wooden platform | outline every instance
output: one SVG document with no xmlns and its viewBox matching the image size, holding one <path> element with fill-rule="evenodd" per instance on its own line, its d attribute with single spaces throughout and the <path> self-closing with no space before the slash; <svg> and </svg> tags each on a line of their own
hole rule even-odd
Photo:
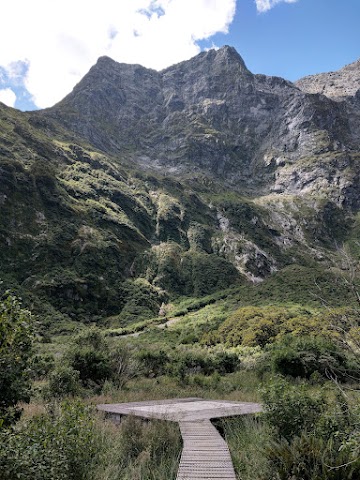
<svg viewBox="0 0 360 480">
<path fill-rule="evenodd" d="M 183 398 L 177 399 L 127 403 L 117 404 L 106 404 L 98 405 L 98 409 L 105 412 L 116 421 L 120 421 L 122 415 L 132 415 L 147 418 L 154 418 L 178 422 L 183 440 L 183 449 L 177 476 L 177 480 L 235 480 L 236 478 L 228 447 L 225 441 L 210 421 L 211 418 L 216 418 L 234 416 L 254 413 L 262 411 L 261 405 L 256 403 L 242 402 L 233 402 L 217 400 L 206 400 L 199 398 Z"/>
<path fill-rule="evenodd" d="M 179 424 L 184 444 L 177 476 L 177 480 L 201 480 L 205 479 L 210 480 L 236 480 L 235 474 L 228 446 L 217 430 L 209 420 L 194 422 L 179 422 Z"/>
<path fill-rule="evenodd" d="M 102 404 L 97 406 L 98 409 L 104 411 L 113 416 L 131 415 L 138 416 L 145 418 L 154 418 L 178 422 L 185 421 L 193 421 L 208 420 L 212 418 L 218 418 L 261 412 L 261 405 L 256 403 L 223 401 L 219 400 L 207 400 L 199 398 L 183 398 L 181 399 L 162 400 L 113 404 Z"/>
</svg>

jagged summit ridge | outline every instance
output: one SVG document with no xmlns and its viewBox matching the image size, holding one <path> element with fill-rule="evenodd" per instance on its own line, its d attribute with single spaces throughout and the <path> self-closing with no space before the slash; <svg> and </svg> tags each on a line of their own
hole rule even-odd
<svg viewBox="0 0 360 480">
<path fill-rule="evenodd" d="M 345 97 L 354 96 L 360 88 L 360 58 L 358 60 L 350 64 L 335 72 L 322 73 L 305 77 L 294 83 L 305 92 L 314 94 L 315 93 L 319 93 L 327 96 L 335 100 L 343 100 Z"/>
<path fill-rule="evenodd" d="M 304 183 L 295 172 L 300 160 L 330 153 L 340 153 L 359 149 L 360 125 L 357 105 L 349 104 L 345 107 L 324 96 L 309 94 L 290 82 L 278 77 L 252 74 L 234 48 L 226 46 L 218 50 L 210 50 L 159 72 L 139 65 L 120 64 L 106 57 L 101 57 L 98 62 L 68 96 L 54 107 L 42 113 L 53 118 L 100 150 L 125 157 L 142 168 L 171 172 L 175 175 L 190 175 L 199 174 L 222 179 L 238 189 L 262 188 L 264 192 L 286 192 L 304 188 Z M 307 185 L 315 191 L 320 181 L 315 175 Z"/>
</svg>

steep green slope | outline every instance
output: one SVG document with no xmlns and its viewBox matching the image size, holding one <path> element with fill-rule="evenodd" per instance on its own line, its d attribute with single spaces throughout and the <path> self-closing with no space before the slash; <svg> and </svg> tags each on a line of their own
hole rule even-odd
<svg viewBox="0 0 360 480">
<path fill-rule="evenodd" d="M 227 47 L 216 53 L 204 54 L 160 73 L 137 66 L 120 65 L 103 58 L 65 100 L 47 111 L 22 113 L 0 104 L 0 275 L 5 287 L 12 287 L 48 322 L 78 320 L 90 322 L 112 317 L 119 326 L 157 316 L 162 305 L 180 296 L 201 297 L 237 285 L 251 294 L 254 286 L 277 272 L 316 267 L 325 272 L 338 262 L 339 247 L 347 242 L 356 261 L 358 256 L 359 154 L 356 122 L 351 124 L 351 115 L 358 111 L 356 97 L 347 104 L 334 102 L 318 95 L 303 94 L 293 85 L 281 79 L 252 75 L 234 50 Z M 271 279 L 259 289 L 271 298 Z M 293 301 L 303 295 L 295 288 Z"/>
</svg>

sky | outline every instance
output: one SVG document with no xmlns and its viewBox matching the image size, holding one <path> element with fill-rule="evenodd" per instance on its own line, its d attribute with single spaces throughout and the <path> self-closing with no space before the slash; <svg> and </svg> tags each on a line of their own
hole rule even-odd
<svg viewBox="0 0 360 480">
<path fill-rule="evenodd" d="M 360 58 L 360 0 L 90 0 L 3 0 L 0 9 L 2 21 L 0 32 L 0 101 L 9 106 L 24 110 L 50 107 L 67 95 L 103 54 L 119 62 L 136 63 L 158 70 L 192 57 L 204 50 L 230 45 L 236 48 L 252 72 L 279 76 L 294 81 L 306 75 L 336 70 Z"/>
</svg>

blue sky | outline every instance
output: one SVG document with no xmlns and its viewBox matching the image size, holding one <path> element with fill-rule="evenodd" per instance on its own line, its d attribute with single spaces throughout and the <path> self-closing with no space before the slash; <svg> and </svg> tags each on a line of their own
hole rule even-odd
<svg viewBox="0 0 360 480">
<path fill-rule="evenodd" d="M 228 35 L 217 34 L 211 39 L 218 45 L 229 43 L 235 47 L 244 59 L 248 67 L 253 72 L 281 76 L 293 81 L 306 75 L 336 70 L 360 58 L 360 0 L 299 0 L 293 4 L 281 3 L 265 13 L 257 13 L 252 0 L 238 0 L 236 15 L 230 27 Z"/>
<path fill-rule="evenodd" d="M 62 99 L 83 76 L 101 55 L 107 55 L 120 62 L 139 63 L 151 68 L 159 69 L 192 57 L 204 49 L 226 45 L 233 45 L 244 59 L 249 69 L 255 73 L 282 76 L 292 81 L 310 74 L 335 70 L 360 58 L 360 0 L 100 0 L 22 0 L 7 0 L 2 7 L 2 27 L 0 31 L 0 49 L 0 101 L 23 110 L 48 107 Z"/>
</svg>

